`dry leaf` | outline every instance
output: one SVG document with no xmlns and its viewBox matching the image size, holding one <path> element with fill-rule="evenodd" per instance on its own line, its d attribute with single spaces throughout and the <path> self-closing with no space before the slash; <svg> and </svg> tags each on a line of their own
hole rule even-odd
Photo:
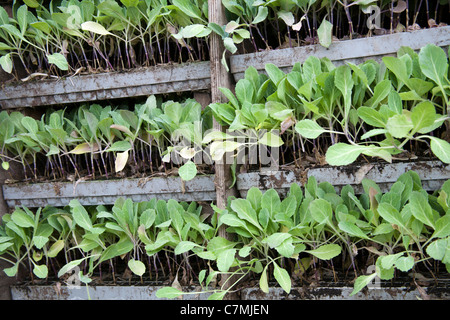
<svg viewBox="0 0 450 320">
<path fill-rule="evenodd" d="M 397 6 L 393 8 L 393 12 L 396 13 L 400 13 L 404 11 L 407 7 L 406 2 L 402 0 L 400 0 L 397 2 Z"/>
<path fill-rule="evenodd" d="M 128 160 L 128 155 L 129 157 L 128 151 L 124 151 L 124 152 L 117 153 L 117 154 L 115 162 L 115 172 L 119 172 L 123 170 Z"/>
<path fill-rule="evenodd" d="M 429 19 L 428 22 L 428 26 L 431 28 L 438 27 L 438 26 L 435 20 L 433 19 Z"/>
</svg>

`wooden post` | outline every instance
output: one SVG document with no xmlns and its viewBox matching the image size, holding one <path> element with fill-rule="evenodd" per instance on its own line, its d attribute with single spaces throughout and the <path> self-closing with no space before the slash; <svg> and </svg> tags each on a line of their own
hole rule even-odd
<svg viewBox="0 0 450 320">
<path fill-rule="evenodd" d="M 226 102 L 227 100 L 220 90 L 221 87 L 227 88 L 233 91 L 233 80 L 231 74 L 227 71 L 225 67 L 221 62 L 222 56 L 224 49 L 223 41 L 220 36 L 212 32 L 210 36 L 210 55 L 211 89 L 211 103 L 217 103 Z M 232 180 L 231 175 L 230 164 L 225 163 L 225 155 L 221 161 L 215 161 L 215 168 L 216 204 L 219 209 L 225 209 L 227 205 L 227 200 L 229 196 L 235 194 L 235 189 L 230 189 Z M 208 0 L 209 12 L 209 21 L 222 26 L 226 24 L 225 9 L 222 5 L 221 0 Z M 226 282 L 229 276 L 221 276 L 221 282 L 226 290 L 229 286 L 231 281 Z M 229 238 L 223 225 L 219 230 L 218 235 L 225 238 Z M 213 129 L 222 131 L 223 129 L 219 123 L 214 118 Z M 235 295 L 227 295 L 225 299 L 233 299 Z"/>
<path fill-rule="evenodd" d="M 227 101 L 225 97 L 218 88 L 223 87 L 233 90 L 233 83 L 231 74 L 227 72 L 224 66 L 222 65 L 221 60 L 224 49 L 223 41 L 220 36 L 212 32 L 210 36 L 210 59 L 211 81 L 211 102 L 214 103 L 226 102 Z M 225 157 L 220 161 L 216 161 L 215 166 L 216 175 L 215 176 L 215 181 L 217 193 L 217 204 L 218 208 L 222 209 L 226 208 L 227 200 L 228 196 L 234 192 L 228 188 L 231 186 L 231 177 L 230 164 L 225 164 Z M 216 23 L 221 26 L 226 24 L 225 11 L 220 0 L 208 0 L 209 10 L 209 21 Z M 217 130 L 223 130 L 220 124 L 214 119 L 213 129 Z"/>
</svg>

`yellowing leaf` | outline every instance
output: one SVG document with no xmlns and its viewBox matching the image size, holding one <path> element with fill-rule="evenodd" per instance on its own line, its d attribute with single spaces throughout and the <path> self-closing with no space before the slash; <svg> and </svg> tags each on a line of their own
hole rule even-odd
<svg viewBox="0 0 450 320">
<path fill-rule="evenodd" d="M 110 32 L 106 30 L 103 26 L 96 22 L 92 21 L 88 21 L 81 24 L 81 26 L 82 30 L 91 32 L 102 35 L 107 35 L 111 34 Z"/>
<path fill-rule="evenodd" d="M 88 143 L 86 142 L 76 146 L 73 150 L 70 151 L 70 153 L 75 154 L 81 154 L 98 151 L 98 146 L 95 142 L 92 146 Z"/>
<path fill-rule="evenodd" d="M 195 154 L 195 149 L 191 147 L 183 147 L 185 148 L 181 149 L 179 153 L 180 153 L 181 157 L 183 157 L 185 159 L 191 159 Z"/>
<path fill-rule="evenodd" d="M 129 155 L 127 150 L 123 152 L 117 153 L 115 163 L 115 172 L 119 172 L 123 170 L 128 160 Z"/>
</svg>

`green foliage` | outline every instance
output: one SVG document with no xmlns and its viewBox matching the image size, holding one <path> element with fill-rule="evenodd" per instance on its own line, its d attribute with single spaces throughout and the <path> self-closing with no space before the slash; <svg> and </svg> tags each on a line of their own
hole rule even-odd
<svg viewBox="0 0 450 320">
<path fill-rule="evenodd" d="M 58 75 L 69 74 L 86 69 L 104 69 L 109 70 L 131 68 L 175 61 L 183 62 L 188 59 L 182 57 L 185 49 L 190 60 L 205 60 L 202 52 L 211 30 L 207 27 L 208 13 L 207 2 L 200 0 L 175 0 L 167 2 L 149 1 L 64 1 L 49 4 L 41 1 L 28 0 L 22 5 L 13 5 L 13 18 L 9 18 L 3 7 L 0 12 L 0 66 L 10 74 L 13 70 L 12 56 L 17 56 L 23 66 L 30 74 L 38 70 Z M 174 54 L 164 47 L 165 40 L 177 47 Z"/>
<path fill-rule="evenodd" d="M 406 148 L 414 142 L 430 149 L 434 156 L 445 163 L 449 163 L 449 154 L 450 143 L 440 137 L 445 124 L 449 122 L 448 105 L 448 87 L 450 83 L 447 77 L 448 63 L 443 49 L 429 43 L 418 54 L 406 47 L 400 49 L 396 57 L 384 57 L 382 64 L 372 60 L 356 65 L 350 63 L 337 67 L 326 58 L 320 59 L 310 55 L 303 64 L 295 64 L 290 73 L 285 73 L 276 66 L 270 63 L 265 66 L 265 74 L 260 74 L 253 66 L 247 69 L 244 76 L 236 85 L 235 95 L 225 88 L 221 90 L 230 102 L 226 103 L 214 103 L 209 106 L 217 120 L 232 131 L 256 130 L 255 136 L 264 131 L 278 131 L 283 142 L 298 139 L 311 141 L 315 147 L 320 143 L 322 149 L 326 150 L 326 162 L 331 165 L 347 165 L 356 161 L 361 155 L 380 158 L 390 163 L 401 152 L 420 153 Z"/>
<path fill-rule="evenodd" d="M 327 182 L 318 184 L 314 178 L 310 178 L 303 189 L 295 183 L 283 199 L 273 188 L 263 193 L 258 188 L 251 188 L 245 198 L 230 198 L 226 210 L 220 210 L 213 205 L 214 215 L 210 220 L 195 203 L 189 204 L 172 200 L 152 200 L 139 203 L 119 198 L 112 207 L 100 205 L 96 207 L 82 206 L 76 199 L 63 209 L 48 207 L 34 211 L 18 207 L 10 214 L 4 215 L 0 227 L 0 257 L 12 265 L 3 271 L 10 277 L 17 273 L 19 265 L 25 266 L 32 275 L 46 279 L 53 270 L 48 267 L 52 258 L 64 257 L 65 261 L 57 271 L 58 278 L 78 266 L 86 265 L 83 282 L 88 283 L 100 264 L 121 258 L 135 276 L 142 277 L 149 271 L 148 258 L 156 259 L 160 253 L 181 257 L 179 268 L 191 268 L 189 263 L 194 255 L 209 267 L 195 271 L 203 292 L 211 293 L 210 299 L 221 299 L 250 274 L 258 277 L 261 290 L 267 293 L 272 279 L 288 294 L 294 285 L 293 274 L 305 272 L 314 265 L 340 261 L 355 266 L 355 252 L 366 250 L 373 255 L 377 270 L 371 275 L 361 274 L 356 280 L 352 294 L 356 294 L 377 277 L 383 280 L 393 279 L 395 270 L 406 273 L 432 259 L 450 265 L 449 249 L 449 180 L 434 194 L 429 194 L 422 189 L 420 179 L 411 171 L 403 174 L 387 193 L 373 193 L 379 188 L 372 180 L 363 181 L 365 191 L 357 197 L 351 186 L 343 187 L 339 195 Z M 186 293 L 175 285 L 158 291 L 158 297 L 173 298 Z M 234 280 L 227 289 L 211 285 L 219 275 L 231 275 Z M 229 240 L 217 235 L 222 225 L 231 236 Z"/>
<path fill-rule="evenodd" d="M 191 161 L 201 149 L 202 132 L 212 128 L 211 115 L 203 112 L 199 103 L 192 99 L 188 99 L 181 103 L 172 101 L 158 102 L 155 96 L 150 96 L 145 103 L 136 105 L 132 110 L 125 107 L 103 107 L 97 104 L 86 105 L 70 110 L 47 111 L 39 121 L 15 111 L 9 114 L 6 110 L 1 112 L 0 121 L 4 128 L 0 133 L 0 143 L 2 147 L 0 157 L 4 163 L 14 162 L 21 163 L 26 179 L 30 173 L 36 179 L 39 175 L 67 178 L 71 173 L 80 178 L 84 169 L 93 176 L 117 174 L 133 167 L 135 171 L 144 171 L 155 166 L 162 161 L 179 165 L 187 164 L 181 170 L 180 177 L 187 171 L 186 180 L 192 179 L 196 172 L 196 168 Z M 41 158 L 47 160 L 47 170 L 39 172 L 37 164 Z"/>
</svg>

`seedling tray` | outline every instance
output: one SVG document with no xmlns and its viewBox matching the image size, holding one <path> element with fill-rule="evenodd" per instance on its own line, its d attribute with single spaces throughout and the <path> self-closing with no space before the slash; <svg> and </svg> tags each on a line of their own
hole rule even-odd
<svg viewBox="0 0 450 320">
<path fill-rule="evenodd" d="M 284 195 L 289 189 L 292 183 L 297 183 L 303 186 L 309 177 L 314 176 L 318 183 L 324 182 L 328 182 L 334 186 L 337 191 L 346 185 L 351 185 L 354 189 L 356 193 L 363 193 L 363 188 L 361 182 L 364 178 L 372 180 L 379 185 L 382 192 L 387 192 L 392 184 L 396 182 L 400 175 L 410 170 L 415 171 L 421 179 L 423 188 L 428 191 L 438 190 L 446 180 L 450 179 L 450 165 L 442 163 L 441 161 L 417 161 L 413 162 L 385 163 L 374 163 L 354 164 L 346 166 L 328 166 L 309 168 L 302 170 L 279 170 L 275 171 L 263 170 L 256 172 L 242 173 L 237 176 L 236 186 L 242 197 L 246 197 L 247 191 L 252 187 L 256 187 L 262 190 L 273 188 Z"/>
<path fill-rule="evenodd" d="M 358 64 L 370 59 L 380 61 L 383 56 L 396 54 L 400 47 L 405 46 L 418 50 L 428 44 L 431 43 L 444 48 L 450 45 L 450 26 L 442 27 L 378 36 L 341 41 L 334 41 L 328 49 L 320 45 L 313 45 L 291 48 L 273 50 L 240 55 L 234 55 L 230 57 L 230 70 L 236 81 L 243 79 L 245 70 L 251 65 L 259 71 L 263 72 L 266 64 L 270 63 L 274 64 L 282 70 L 286 72 L 290 71 L 295 63 L 299 62 L 303 63 L 309 56 L 313 55 L 319 58 L 327 57 L 337 66 L 345 63 L 346 61 Z"/>
<path fill-rule="evenodd" d="M 368 288 L 352 296 L 350 295 L 353 290 L 352 286 L 333 286 L 329 284 L 312 288 L 304 287 L 293 287 L 290 293 L 288 294 L 278 287 L 273 287 L 269 288 L 269 293 L 264 293 L 258 288 L 243 288 L 240 292 L 240 300 L 314 300 L 418 300 L 424 298 L 419 290 L 416 288 L 404 286 L 398 287 L 380 287 Z M 36 285 L 22 286 L 16 285 L 10 287 L 11 291 L 12 300 L 129 300 L 167 300 L 165 299 L 156 297 L 156 292 L 164 286 L 90 286 L 87 288 L 84 286 L 68 286 L 62 285 L 58 290 L 56 286 L 48 285 Z M 421 287 L 429 300 L 446 300 L 450 299 L 450 289 L 446 280 L 428 287 Z M 207 300 L 209 293 L 200 293 L 198 294 L 187 294 L 183 296 L 183 300 Z M 191 286 L 182 288 L 184 292 L 198 292 L 200 287 Z"/>
<path fill-rule="evenodd" d="M 11 286 L 11 296 L 12 300 L 96 300 L 168 300 L 162 299 L 156 297 L 156 292 L 165 286 L 144 286 L 112 286 L 105 285 L 87 287 L 83 284 L 79 286 L 68 286 L 62 285 L 58 291 L 57 286 L 47 285 Z M 183 297 L 184 300 L 206 300 L 210 294 L 204 293 L 188 294 Z M 189 292 L 196 292 L 201 291 L 200 287 L 191 286 L 189 287 L 184 287 L 182 291 Z"/>
<path fill-rule="evenodd" d="M 0 90 L 0 104 L 3 109 L 25 107 L 31 107 L 47 105 L 52 105 L 121 98 L 144 96 L 176 92 L 210 90 L 210 74 L 209 61 L 183 64 L 163 65 L 147 68 L 138 69 L 125 72 L 113 72 L 73 76 L 56 80 L 52 79 L 26 82 L 18 84 L 7 85 Z"/>
<path fill-rule="evenodd" d="M 216 195 L 214 177 L 210 175 L 199 176 L 191 180 L 183 182 L 180 177 L 174 176 L 165 177 L 143 178 L 140 179 L 132 178 L 112 180 L 97 180 L 73 182 L 51 182 L 28 184 L 24 183 L 10 184 L 3 185 L 3 192 L 4 198 L 10 208 L 17 206 L 36 207 L 43 207 L 47 205 L 54 206 L 67 206 L 72 199 L 78 199 L 82 205 L 89 205 L 112 204 L 120 197 L 129 198 L 136 202 L 147 201 L 153 198 L 165 200 L 174 199 L 178 201 L 216 201 Z"/>
<path fill-rule="evenodd" d="M 404 286 L 400 287 L 381 287 L 367 288 L 366 290 L 359 292 L 352 296 L 353 287 L 345 286 L 327 286 L 320 286 L 313 288 L 293 287 L 288 295 L 282 288 L 276 287 L 269 288 L 269 293 L 264 293 L 258 288 L 246 288 L 241 291 L 241 300 L 417 300 L 423 300 L 424 298 L 418 289 Z M 421 287 L 426 295 L 427 299 L 434 300 L 446 300 L 450 299 L 450 288 L 448 288 L 448 284 L 444 282 L 434 286 L 426 287 Z"/>
</svg>

